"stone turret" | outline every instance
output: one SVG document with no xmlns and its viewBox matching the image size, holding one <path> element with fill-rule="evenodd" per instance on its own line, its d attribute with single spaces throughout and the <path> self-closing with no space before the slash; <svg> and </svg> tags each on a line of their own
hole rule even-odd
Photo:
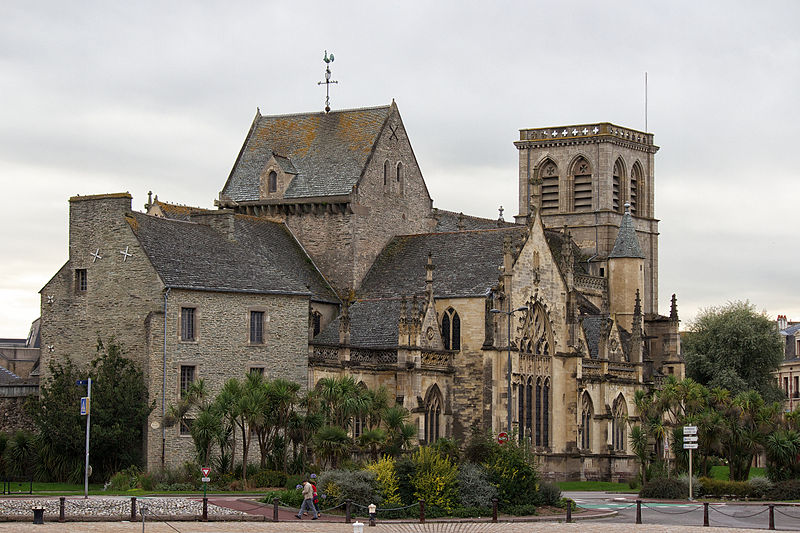
<svg viewBox="0 0 800 533">
<path fill-rule="evenodd" d="M 631 311 L 634 307 L 637 293 L 644 294 L 644 268 L 645 256 L 639 244 L 630 213 L 630 206 L 626 203 L 625 210 L 616 240 L 608 259 L 608 276 L 609 310 L 611 315 L 617 323 L 627 330 L 631 331 L 633 315 Z"/>
</svg>

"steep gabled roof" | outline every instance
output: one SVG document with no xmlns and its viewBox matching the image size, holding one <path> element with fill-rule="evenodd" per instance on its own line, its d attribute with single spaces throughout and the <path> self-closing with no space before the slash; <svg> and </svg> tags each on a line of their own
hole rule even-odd
<svg viewBox="0 0 800 533">
<path fill-rule="evenodd" d="M 315 300 L 337 302 L 336 296 L 284 224 L 259 218 L 240 215 L 233 216 L 233 240 L 209 225 L 168 219 L 132 212 L 129 223 L 165 286 L 198 290 L 309 295 Z"/>
<path fill-rule="evenodd" d="M 376 107 L 337 111 L 270 116 L 257 115 L 221 194 L 222 199 L 238 202 L 259 200 L 259 178 L 266 164 L 274 154 L 284 170 L 296 174 L 284 194 L 284 198 L 302 198 L 347 195 L 360 178 L 379 135 L 392 110 L 392 106 Z"/>
<path fill-rule="evenodd" d="M 156 196 L 148 213 L 153 214 L 150 211 L 159 212 L 165 217 L 170 219 L 188 221 L 193 214 L 214 213 L 216 210 L 202 208 L 168 203 L 160 201 Z"/>
<path fill-rule="evenodd" d="M 514 223 L 502 221 L 498 224 L 498 220 L 495 220 L 467 215 L 460 213 L 438 209 L 433 209 L 433 217 L 437 220 L 437 224 L 434 230 L 436 232 L 452 232 L 459 231 L 459 219 L 460 219 L 463 230 L 492 229 L 500 227 L 510 227 L 515 225 Z"/>
<path fill-rule="evenodd" d="M 425 290 L 427 256 L 430 252 L 435 269 L 433 274 L 435 295 L 439 298 L 450 297 L 472 297 L 484 295 L 489 287 L 496 285 L 499 273 L 498 269 L 503 263 L 503 240 L 510 236 L 514 245 L 522 244 L 528 230 L 524 225 L 506 228 L 399 236 L 390 241 L 378 257 L 365 277 L 358 294 L 359 298 L 386 298 L 419 295 Z"/>
</svg>

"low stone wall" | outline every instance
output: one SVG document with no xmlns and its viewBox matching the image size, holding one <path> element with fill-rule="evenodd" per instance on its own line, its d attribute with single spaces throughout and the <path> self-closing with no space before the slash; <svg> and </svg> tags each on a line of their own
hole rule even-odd
<svg viewBox="0 0 800 533">
<path fill-rule="evenodd" d="M 34 427 L 33 422 L 24 409 L 24 405 L 29 396 L 3 397 L 0 393 L 0 432 L 7 433 L 13 433 L 20 430 L 34 431 Z"/>
</svg>

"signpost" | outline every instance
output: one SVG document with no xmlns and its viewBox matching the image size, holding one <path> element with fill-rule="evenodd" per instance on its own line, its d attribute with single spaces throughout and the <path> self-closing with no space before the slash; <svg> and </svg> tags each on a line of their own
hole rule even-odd
<svg viewBox="0 0 800 533">
<path fill-rule="evenodd" d="M 688 499 L 693 500 L 692 483 L 692 450 L 698 448 L 697 426 L 683 426 L 683 448 L 689 450 L 689 492 Z"/>
<path fill-rule="evenodd" d="M 92 379 L 88 378 L 87 380 L 80 380 L 76 381 L 76 385 L 80 386 L 87 385 L 87 396 L 81 398 L 80 405 L 80 409 L 81 415 L 86 415 L 85 459 L 84 493 L 85 499 L 88 499 L 88 479 L 90 471 L 89 460 L 90 425 L 91 393 Z"/>
<path fill-rule="evenodd" d="M 210 482 L 210 467 L 202 467 L 201 470 L 202 477 L 201 480 L 203 482 L 204 486 L 204 498 L 206 498 L 207 483 Z"/>
</svg>

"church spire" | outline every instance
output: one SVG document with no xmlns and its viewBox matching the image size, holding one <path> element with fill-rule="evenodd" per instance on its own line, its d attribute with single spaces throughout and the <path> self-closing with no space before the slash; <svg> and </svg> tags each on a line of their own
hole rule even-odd
<svg viewBox="0 0 800 533">
<path fill-rule="evenodd" d="M 634 228 L 630 211 L 630 203 L 626 203 L 624 212 L 617 237 L 611 252 L 608 258 L 646 258 L 641 248 Z"/>
</svg>

